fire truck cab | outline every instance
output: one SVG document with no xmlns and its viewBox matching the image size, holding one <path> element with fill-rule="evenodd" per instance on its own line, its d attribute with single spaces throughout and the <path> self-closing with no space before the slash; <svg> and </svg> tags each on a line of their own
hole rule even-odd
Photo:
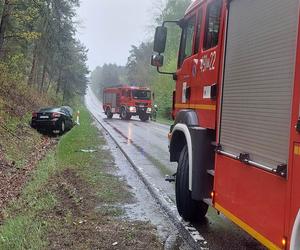
<svg viewBox="0 0 300 250">
<path fill-rule="evenodd" d="M 107 117 L 107 118 L 111 119 L 114 114 L 119 114 L 122 120 L 129 120 L 133 116 L 139 116 L 141 121 L 148 121 L 151 114 L 152 108 L 151 92 L 149 88 L 144 87 L 122 86 L 106 88 L 103 91 L 103 109 Z"/>
<path fill-rule="evenodd" d="M 296 250 L 300 249 L 300 77 L 299 0 L 197 0 L 192 3 L 181 20 L 164 22 L 162 26 L 157 26 L 151 63 L 161 73 L 173 75 L 176 85 L 173 108 L 174 122 L 170 130 L 170 160 L 178 163 L 176 178 L 176 203 L 179 214 L 186 220 L 194 221 L 203 218 L 206 214 L 208 206 L 212 206 L 246 231 L 269 249 L 287 249 Z M 167 23 L 178 25 L 182 31 L 176 72 L 161 72 L 167 37 Z"/>
</svg>

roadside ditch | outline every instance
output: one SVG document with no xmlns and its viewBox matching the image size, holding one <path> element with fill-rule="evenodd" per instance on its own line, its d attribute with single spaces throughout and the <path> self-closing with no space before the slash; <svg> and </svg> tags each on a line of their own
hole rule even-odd
<svg viewBox="0 0 300 250">
<path fill-rule="evenodd" d="M 3 212 L 2 222 L 0 228 L 0 249 L 153 249 L 186 249 L 185 245 L 177 240 L 174 227 L 136 175 L 133 170 L 129 173 L 128 160 L 122 158 L 118 150 L 93 123 L 92 119 L 86 109 L 82 108 L 80 126 L 76 126 L 72 131 L 63 136 L 55 147 L 45 148 L 48 153 L 46 157 L 40 161 L 21 191 L 18 199 L 11 201 Z"/>
</svg>

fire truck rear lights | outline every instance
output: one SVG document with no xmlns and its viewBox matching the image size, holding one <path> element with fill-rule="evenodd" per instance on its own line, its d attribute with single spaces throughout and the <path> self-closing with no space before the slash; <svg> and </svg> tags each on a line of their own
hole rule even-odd
<svg viewBox="0 0 300 250">
<path fill-rule="evenodd" d="M 287 245 L 287 241 L 286 237 L 283 237 L 281 242 L 283 247 L 284 247 L 285 250 Z"/>
<path fill-rule="evenodd" d="M 211 193 L 212 204 L 216 203 L 215 202 L 216 193 L 217 192 L 213 191 Z"/>
</svg>

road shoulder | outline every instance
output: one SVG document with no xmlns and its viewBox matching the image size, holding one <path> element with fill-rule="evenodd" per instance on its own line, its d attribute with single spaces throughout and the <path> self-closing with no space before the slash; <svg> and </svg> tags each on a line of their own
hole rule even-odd
<svg viewBox="0 0 300 250">
<path fill-rule="evenodd" d="M 124 212 L 120 204 L 129 204 L 134 201 L 132 193 L 126 183 L 113 173 L 116 168 L 114 161 L 106 145 L 105 139 L 92 124 L 92 119 L 84 108 L 81 112 L 81 124 L 62 137 L 56 149 L 51 151 L 47 157 L 39 163 L 38 167 L 33 173 L 30 181 L 25 187 L 19 199 L 9 205 L 4 214 L 4 221 L 0 229 L 0 249 L 92 249 L 96 248 L 109 249 L 162 249 L 162 244 L 158 237 L 156 228 L 147 221 L 136 221 L 120 219 Z"/>
</svg>

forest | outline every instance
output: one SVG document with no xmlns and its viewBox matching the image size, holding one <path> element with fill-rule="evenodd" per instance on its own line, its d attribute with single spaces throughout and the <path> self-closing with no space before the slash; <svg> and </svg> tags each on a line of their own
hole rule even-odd
<svg viewBox="0 0 300 250">
<path fill-rule="evenodd" d="M 154 93 L 155 98 L 154 103 L 158 105 L 159 110 L 158 115 L 164 118 L 170 118 L 172 99 L 172 95 L 175 85 L 172 77 L 158 74 L 155 68 L 150 65 L 150 59 L 152 54 L 155 26 L 161 25 L 164 20 L 178 20 L 183 16 L 186 9 L 191 2 L 190 0 L 167 0 L 165 4 L 159 8 L 157 15 L 153 18 L 151 27 L 153 35 L 150 39 L 144 41 L 140 44 L 131 46 L 126 66 L 121 66 L 113 64 L 105 64 L 96 68 L 91 74 L 91 81 L 94 90 L 101 99 L 103 87 L 106 87 L 123 84 L 138 86 L 147 86 L 151 88 Z M 177 55 L 179 46 L 180 34 L 180 29 L 173 26 L 174 27 L 169 27 L 167 46 L 165 54 L 165 60 L 163 70 L 171 72 L 175 72 L 177 63 Z"/>
<path fill-rule="evenodd" d="M 87 57 L 87 50 L 75 37 L 76 29 L 77 25 L 75 20 L 76 14 L 76 10 L 79 6 L 79 0 L 0 0 L 0 87 L 1 93 L 10 92 L 14 89 L 25 92 L 35 93 L 36 96 L 50 96 L 55 103 L 66 103 L 76 95 L 84 95 L 88 81 L 87 76 L 89 72 L 86 65 Z"/>
<path fill-rule="evenodd" d="M 66 103 L 75 96 L 84 95 L 89 80 L 88 76 L 89 72 L 86 65 L 87 57 L 87 49 L 75 36 L 77 30 L 76 11 L 80 4 L 80 0 L 1 0 L 0 5 L 0 86 L 1 93 L 13 92 L 18 89 L 17 93 L 22 93 L 22 97 L 29 93 L 37 98 L 45 97 L 53 103 Z M 150 63 L 153 45 L 153 36 L 138 44 L 132 45 L 126 65 L 105 64 L 94 69 L 90 77 L 95 92 L 101 97 L 103 87 L 123 84 L 143 86 L 149 86 L 155 94 L 155 102 L 159 108 L 159 115 L 166 118 L 170 117 L 172 94 L 174 83 L 170 76 L 159 75 Z M 151 32 L 154 36 L 154 27 L 161 24 L 163 20 L 177 20 L 182 17 L 186 8 L 190 4 L 190 0 L 167 0 L 158 10 L 152 21 Z M 168 71 L 175 71 L 176 67 L 180 33 L 179 29 L 169 29 L 169 31 L 164 69 Z"/>
</svg>

